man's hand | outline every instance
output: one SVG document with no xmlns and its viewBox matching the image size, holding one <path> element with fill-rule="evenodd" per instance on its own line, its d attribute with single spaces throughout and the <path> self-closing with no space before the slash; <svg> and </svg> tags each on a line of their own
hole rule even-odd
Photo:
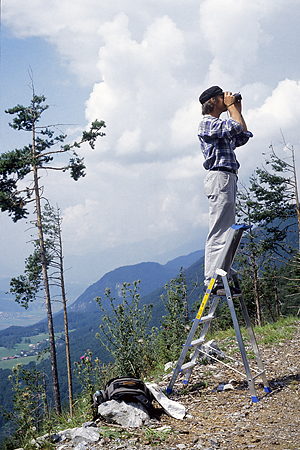
<svg viewBox="0 0 300 450">
<path fill-rule="evenodd" d="M 225 91 L 224 94 L 224 104 L 225 104 L 227 108 L 235 103 L 235 98 L 232 94 L 231 92 L 227 91 Z"/>
<path fill-rule="evenodd" d="M 240 123 L 243 127 L 243 131 L 247 131 L 247 127 L 243 117 L 242 114 L 242 107 L 241 100 L 237 101 L 236 103 L 235 98 L 230 91 L 225 91 L 224 94 L 224 102 L 231 117 L 233 119 Z"/>
</svg>

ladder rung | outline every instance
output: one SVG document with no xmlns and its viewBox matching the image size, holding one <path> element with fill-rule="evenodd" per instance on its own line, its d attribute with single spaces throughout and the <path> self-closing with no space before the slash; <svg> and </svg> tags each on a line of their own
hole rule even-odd
<svg viewBox="0 0 300 450">
<path fill-rule="evenodd" d="M 203 316 L 200 320 L 201 324 L 203 322 L 207 322 L 213 320 L 215 317 L 211 314 L 212 315 Z"/>
<path fill-rule="evenodd" d="M 205 338 L 200 338 L 195 340 L 193 341 L 192 341 L 190 345 L 193 346 L 198 346 L 198 345 L 203 343 L 205 340 Z"/>
<path fill-rule="evenodd" d="M 198 362 L 189 362 L 181 366 L 181 371 L 185 371 L 194 367 L 197 363 Z"/>
<path fill-rule="evenodd" d="M 253 380 L 257 378 L 266 372 L 264 370 L 254 376 L 252 376 L 252 378 Z"/>
</svg>

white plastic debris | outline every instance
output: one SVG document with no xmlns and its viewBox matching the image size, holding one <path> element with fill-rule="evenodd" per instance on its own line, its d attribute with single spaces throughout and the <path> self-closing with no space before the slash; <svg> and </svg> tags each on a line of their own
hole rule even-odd
<svg viewBox="0 0 300 450">
<path fill-rule="evenodd" d="M 154 383 L 146 383 L 146 385 L 157 401 L 163 408 L 167 414 L 174 418 L 182 420 L 185 416 L 186 412 L 185 406 L 166 397 L 158 385 Z"/>
</svg>

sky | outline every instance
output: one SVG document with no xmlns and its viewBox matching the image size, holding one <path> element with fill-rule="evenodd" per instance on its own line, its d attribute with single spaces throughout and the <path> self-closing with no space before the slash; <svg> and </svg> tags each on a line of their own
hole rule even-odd
<svg viewBox="0 0 300 450">
<path fill-rule="evenodd" d="M 95 119 L 104 120 L 106 136 L 98 139 L 95 150 L 83 146 L 79 152 L 86 159 L 86 177 L 74 182 L 67 174 L 46 172 L 41 179 L 45 196 L 62 210 L 65 263 L 69 282 L 86 286 L 96 281 L 106 272 L 122 265 L 150 261 L 166 263 L 168 259 L 204 248 L 208 227 L 208 203 L 203 191 L 205 172 L 197 134 L 198 123 L 201 119 L 201 109 L 198 99 L 201 92 L 212 84 L 243 95 L 243 115 L 254 136 L 245 146 L 236 151 L 240 163 L 239 182 L 246 184 L 256 167 L 262 167 L 271 143 L 280 156 L 290 156 L 285 144 L 294 146 L 298 161 L 300 133 L 300 39 L 299 30 L 300 10 L 298 0 L 131 0 L 110 2 L 98 0 L 1 0 L 1 105 L 0 126 L 1 152 L 21 147 L 29 142 L 29 136 L 8 128 L 9 117 L 3 111 L 18 104 L 28 105 L 31 99 L 30 74 L 33 78 L 36 93 L 45 95 L 50 108 L 43 116 L 44 123 L 59 123 L 71 142 Z M 0 251 L 1 281 L 23 272 L 24 259 L 31 251 L 29 222 L 21 221 L 15 224 L 5 213 L 0 213 Z"/>
</svg>

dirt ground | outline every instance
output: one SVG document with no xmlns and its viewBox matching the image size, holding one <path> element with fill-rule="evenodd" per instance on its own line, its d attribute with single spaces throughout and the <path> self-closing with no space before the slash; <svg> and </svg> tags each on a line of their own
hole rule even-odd
<svg viewBox="0 0 300 450">
<path fill-rule="evenodd" d="M 174 391 L 178 391 L 173 398 L 186 406 L 187 416 L 182 422 L 163 415 L 161 419 L 161 424 L 169 425 L 179 433 L 171 435 L 161 448 L 189 448 L 231 450 L 236 449 L 300 450 L 300 322 L 298 328 L 292 339 L 270 346 L 259 346 L 266 373 L 272 392 L 267 395 L 259 378 L 255 384 L 258 400 L 257 404 L 252 402 L 248 386 L 245 377 L 219 363 L 199 367 L 194 369 L 189 385 L 184 391 L 179 379 L 175 382 Z M 243 373 L 243 364 L 231 363 L 232 367 Z M 233 389 L 227 390 L 218 390 L 226 383 L 231 383 Z M 205 388 L 201 387 L 205 381 L 209 382 Z"/>
</svg>

